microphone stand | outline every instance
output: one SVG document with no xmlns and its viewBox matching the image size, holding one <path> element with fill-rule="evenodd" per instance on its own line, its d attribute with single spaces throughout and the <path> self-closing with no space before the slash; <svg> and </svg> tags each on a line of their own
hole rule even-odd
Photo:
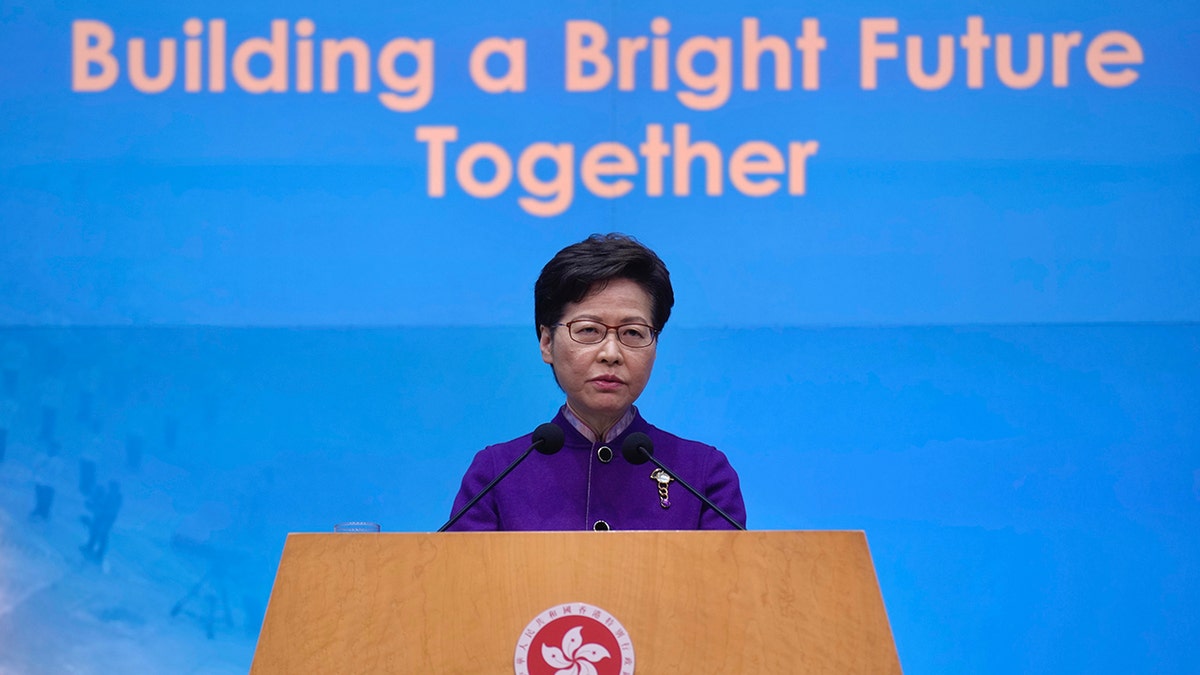
<svg viewBox="0 0 1200 675">
<path fill-rule="evenodd" d="M 532 435 L 533 442 L 523 453 L 473 497 L 436 532 L 443 532 L 459 520 L 463 515 L 504 478 L 510 473 L 536 449 L 543 454 L 553 454 L 562 448 L 564 440 L 563 432 L 559 427 L 551 423 L 544 423 L 537 428 Z"/>
<path fill-rule="evenodd" d="M 525 460 L 538 444 L 538 442 L 529 447 L 526 451 L 515 460 L 503 471 L 499 474 L 470 500 L 469 500 L 465 506 L 452 516 L 450 520 L 437 530 L 437 532 L 443 532 L 455 523 L 499 482 L 510 473 L 524 460 Z"/>
</svg>

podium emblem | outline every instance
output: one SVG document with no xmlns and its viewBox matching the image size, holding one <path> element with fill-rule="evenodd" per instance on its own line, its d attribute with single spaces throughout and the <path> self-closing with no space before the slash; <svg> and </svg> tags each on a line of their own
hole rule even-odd
<svg viewBox="0 0 1200 675">
<path fill-rule="evenodd" d="M 634 652 L 631 638 L 621 623 L 606 610 L 584 603 L 574 602 L 554 606 L 542 612 L 529 623 L 519 636 L 514 657 L 515 675 L 634 675 Z"/>
</svg>

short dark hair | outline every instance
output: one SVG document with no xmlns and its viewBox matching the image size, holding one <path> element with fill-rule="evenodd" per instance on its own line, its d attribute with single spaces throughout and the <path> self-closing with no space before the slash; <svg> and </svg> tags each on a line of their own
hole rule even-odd
<svg viewBox="0 0 1200 675">
<path fill-rule="evenodd" d="M 582 301 L 590 292 L 601 289 L 614 279 L 628 279 L 638 284 L 650 297 L 653 328 L 661 332 L 669 317 L 675 300 L 668 271 L 664 263 L 653 251 L 630 236 L 618 233 L 594 234 L 582 241 L 562 249 L 544 266 L 534 288 L 535 314 L 535 329 L 540 333 L 541 326 L 549 326 L 560 321 L 567 304 Z"/>
</svg>

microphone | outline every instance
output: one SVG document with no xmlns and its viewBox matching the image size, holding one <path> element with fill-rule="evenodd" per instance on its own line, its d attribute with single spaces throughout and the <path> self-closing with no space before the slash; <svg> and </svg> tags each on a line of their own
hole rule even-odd
<svg viewBox="0 0 1200 675">
<path fill-rule="evenodd" d="M 565 436 L 561 428 L 551 423 L 543 423 L 536 428 L 532 435 L 532 444 L 515 460 L 470 500 L 441 527 L 436 532 L 442 532 L 446 530 L 456 522 L 485 495 L 493 489 L 497 484 L 517 467 L 535 449 L 542 454 L 551 455 L 557 452 L 563 447 Z"/>
<path fill-rule="evenodd" d="M 650 461 L 669 476 L 698 498 L 707 506 L 716 512 L 736 529 L 746 531 L 745 527 L 740 524 L 704 495 L 698 491 L 658 460 L 653 457 L 653 441 L 647 434 L 640 432 L 634 432 L 627 437 L 622 445 L 622 455 L 631 465 L 640 465 Z"/>
</svg>

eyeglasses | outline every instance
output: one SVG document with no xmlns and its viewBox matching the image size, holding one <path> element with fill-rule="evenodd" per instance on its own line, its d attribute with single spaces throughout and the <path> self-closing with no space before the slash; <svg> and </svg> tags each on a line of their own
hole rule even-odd
<svg viewBox="0 0 1200 675">
<path fill-rule="evenodd" d="M 644 348 L 653 344 L 659 332 L 648 325 L 637 323 L 632 323 L 615 326 L 610 326 L 597 321 L 580 319 L 564 323 L 551 324 L 551 327 L 566 327 L 572 340 L 578 343 L 588 345 L 599 344 L 605 340 L 609 331 L 615 331 L 619 342 L 626 347 L 635 348 Z"/>
</svg>

